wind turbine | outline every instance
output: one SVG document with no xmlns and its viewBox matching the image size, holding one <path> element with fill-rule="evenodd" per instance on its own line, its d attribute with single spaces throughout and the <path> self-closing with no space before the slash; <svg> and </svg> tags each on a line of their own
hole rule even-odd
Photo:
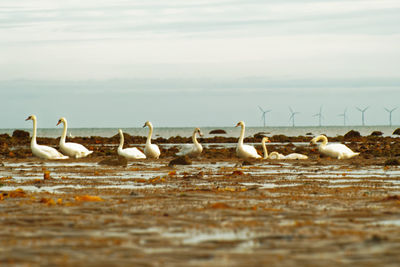
<svg viewBox="0 0 400 267">
<path fill-rule="evenodd" d="M 384 108 L 389 114 L 389 121 L 391 127 L 392 125 L 392 112 L 396 110 L 397 108 L 398 107 L 394 108 L 390 110 L 386 108 Z"/>
<path fill-rule="evenodd" d="M 365 119 L 364 115 L 366 110 L 369 109 L 369 106 L 363 109 L 361 109 L 357 107 L 355 108 L 358 110 L 362 113 L 362 126 L 366 125 L 365 124 L 365 122 L 364 117 Z"/>
<path fill-rule="evenodd" d="M 263 121 L 263 125 L 265 128 L 266 124 L 266 114 L 272 111 L 273 110 L 263 110 L 259 105 L 258 107 L 262 113 L 261 121 L 262 119 Z"/>
<path fill-rule="evenodd" d="M 291 114 L 289 120 L 292 120 L 292 127 L 295 127 L 295 115 L 299 114 L 301 112 L 294 112 L 290 106 L 289 109 Z"/>
<path fill-rule="evenodd" d="M 337 115 L 343 117 L 343 124 L 345 127 L 346 123 L 347 115 L 346 116 L 347 110 L 347 106 L 342 114 L 339 114 Z"/>
<path fill-rule="evenodd" d="M 319 117 L 319 127 L 321 127 L 322 117 L 323 119 L 322 110 L 322 106 L 320 106 L 320 108 L 319 113 L 313 115 L 313 117 Z"/>
</svg>

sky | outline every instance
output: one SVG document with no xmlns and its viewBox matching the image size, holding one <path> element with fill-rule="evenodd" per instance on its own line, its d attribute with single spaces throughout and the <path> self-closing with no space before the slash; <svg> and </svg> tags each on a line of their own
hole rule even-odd
<svg viewBox="0 0 400 267">
<path fill-rule="evenodd" d="M 361 125 L 361 114 L 356 108 L 370 107 L 365 114 L 365 122 L 369 125 L 388 125 L 389 114 L 384 108 L 399 108 L 393 112 L 393 124 L 400 124 L 400 0 L 282 0 L 278 1 L 256 0 L 217 0 L 123 1 L 87 0 L 83 1 L 25 0 L 2 0 L 0 6 L 0 128 L 29 128 L 32 124 L 24 121 L 30 114 L 37 114 L 39 127 L 54 127 L 60 116 L 67 117 L 70 127 L 141 127 L 147 119 L 159 127 L 234 126 L 240 119 L 250 126 L 262 126 L 260 107 L 271 112 L 267 114 L 267 125 L 291 126 L 289 107 L 296 111 L 296 126 L 318 125 L 318 118 L 313 116 L 322 108 L 322 125 L 343 125 L 343 119 L 339 115 L 347 109 L 347 125 Z"/>
</svg>

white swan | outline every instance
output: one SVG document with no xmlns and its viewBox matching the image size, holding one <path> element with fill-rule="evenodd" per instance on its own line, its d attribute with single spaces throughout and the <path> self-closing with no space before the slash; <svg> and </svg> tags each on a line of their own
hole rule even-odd
<svg viewBox="0 0 400 267">
<path fill-rule="evenodd" d="M 64 125 L 63 132 L 59 143 L 60 149 L 62 152 L 70 157 L 79 158 L 83 158 L 94 152 L 89 150 L 81 144 L 69 142 L 66 142 L 67 126 L 67 120 L 63 117 L 61 118 L 60 118 L 57 124 L 57 126 L 61 123 L 65 124 Z"/>
<path fill-rule="evenodd" d="M 186 144 L 182 145 L 180 151 L 177 153 L 175 154 L 178 156 L 182 156 L 186 155 L 190 157 L 196 157 L 200 155 L 202 153 L 203 149 L 202 145 L 199 143 L 198 142 L 196 136 L 197 132 L 199 135 L 199 136 L 203 136 L 203 135 L 200 130 L 200 128 L 195 128 L 194 133 L 193 131 L 192 138 L 193 144 Z"/>
<path fill-rule="evenodd" d="M 151 158 L 158 159 L 161 153 L 159 148 L 157 145 L 153 144 L 151 144 L 151 139 L 153 131 L 153 126 L 151 122 L 147 121 L 146 122 L 143 127 L 149 126 L 149 132 L 144 150 L 144 154 L 145 154 L 147 158 Z"/>
<path fill-rule="evenodd" d="M 119 129 L 120 141 L 119 147 L 118 147 L 117 151 L 118 155 L 125 157 L 127 159 L 145 159 L 146 157 L 146 155 L 137 148 L 129 148 L 123 149 L 124 141 L 124 137 L 123 133 L 121 129 Z"/>
<path fill-rule="evenodd" d="M 240 158 L 246 159 L 253 158 L 260 158 L 262 157 L 258 154 L 256 149 L 252 146 L 248 145 L 244 145 L 243 142 L 245 130 L 245 124 L 243 121 L 239 121 L 235 127 L 241 126 L 241 131 L 240 135 L 236 149 L 236 155 Z"/>
<path fill-rule="evenodd" d="M 25 120 L 32 120 L 33 122 L 33 133 L 31 141 L 31 148 L 33 155 L 43 159 L 68 159 L 68 156 L 65 156 L 55 149 L 55 148 L 43 145 L 38 145 L 36 140 L 37 130 L 37 119 L 35 115 L 31 115 Z"/>
<path fill-rule="evenodd" d="M 345 145 L 341 144 L 331 144 L 327 145 L 328 141 L 327 136 L 321 135 L 314 138 L 310 141 L 310 144 L 314 144 L 315 145 L 318 141 L 322 140 L 322 142 L 318 147 L 319 152 L 327 156 L 328 156 L 339 159 L 347 159 L 351 158 L 360 154 L 361 153 L 356 153 L 354 152 L 349 148 Z"/>
<path fill-rule="evenodd" d="M 267 138 L 269 137 L 263 137 L 262 141 L 262 145 L 264 154 L 263 159 L 268 159 L 266 158 L 275 159 L 297 159 L 295 160 L 302 159 L 308 159 L 308 156 L 302 154 L 296 153 L 292 153 L 286 156 L 285 156 L 282 154 L 275 151 L 270 153 L 269 155 L 266 147 L 265 142 L 269 142 L 271 141 Z"/>
</svg>

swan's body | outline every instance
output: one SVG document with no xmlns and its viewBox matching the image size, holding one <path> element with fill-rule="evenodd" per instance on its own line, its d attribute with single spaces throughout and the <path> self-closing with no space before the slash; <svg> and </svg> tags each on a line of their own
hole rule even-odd
<svg viewBox="0 0 400 267">
<path fill-rule="evenodd" d="M 244 145 L 243 142 L 245 130 L 245 125 L 243 121 L 241 121 L 237 123 L 236 127 L 241 126 L 241 131 L 240 135 L 236 149 L 236 155 L 240 158 L 244 159 L 255 158 L 260 158 L 262 157 L 258 154 L 256 149 L 252 146 L 248 145 Z"/>
<path fill-rule="evenodd" d="M 265 142 L 270 142 L 268 138 L 269 137 L 263 137 L 262 141 L 262 145 L 264 154 L 263 159 L 268 159 L 266 158 L 275 159 L 297 159 L 295 160 L 302 159 L 307 159 L 309 158 L 305 155 L 297 153 L 292 153 L 286 156 L 275 151 L 270 153 L 269 155 L 266 147 Z"/>
<path fill-rule="evenodd" d="M 322 142 L 318 147 L 319 152 L 327 156 L 339 159 L 347 159 L 351 158 L 360 154 L 361 153 L 356 153 L 354 152 L 349 148 L 345 145 L 341 144 L 331 144 L 327 145 L 328 141 L 327 136 L 321 135 L 320 136 L 313 138 L 310 143 L 315 145 L 318 141 L 322 140 Z"/>
<path fill-rule="evenodd" d="M 147 121 L 144 125 L 143 127 L 149 126 L 149 132 L 144 150 L 144 154 L 145 154 L 147 158 L 151 158 L 158 159 L 161 153 L 159 148 L 157 145 L 153 144 L 151 144 L 151 139 L 153 131 L 153 127 L 151 122 Z"/>
<path fill-rule="evenodd" d="M 40 158 L 45 159 L 68 159 L 68 156 L 65 156 L 55 149 L 55 148 L 43 145 L 38 145 L 36 140 L 37 130 L 37 119 L 35 115 L 32 115 L 25 120 L 32 120 L 33 122 L 33 133 L 31 141 L 31 146 L 32 154 Z"/>
<path fill-rule="evenodd" d="M 199 143 L 198 142 L 196 136 L 197 132 L 199 135 L 200 136 L 202 136 L 202 134 L 199 128 L 195 128 L 192 137 L 193 144 L 186 144 L 182 146 L 180 152 L 176 153 L 177 156 L 182 156 L 186 155 L 190 157 L 196 157 L 200 155 L 202 153 L 203 149 L 201 144 Z"/>
<path fill-rule="evenodd" d="M 67 120 L 63 117 L 61 118 L 60 118 L 57 124 L 58 125 L 62 122 L 64 126 L 62 136 L 61 135 L 59 146 L 60 144 L 60 149 L 62 152 L 70 157 L 78 158 L 82 158 L 87 156 L 92 153 L 93 153 L 93 151 L 89 151 L 87 148 L 82 145 L 77 143 L 67 142 L 66 143 L 67 125 Z"/>
<path fill-rule="evenodd" d="M 121 129 L 119 129 L 120 141 L 119 147 L 118 147 L 117 151 L 118 155 L 125 157 L 127 159 L 145 159 L 146 157 L 146 155 L 138 149 L 136 148 L 129 148 L 123 149 L 124 141 L 124 137 L 123 133 Z"/>
</svg>

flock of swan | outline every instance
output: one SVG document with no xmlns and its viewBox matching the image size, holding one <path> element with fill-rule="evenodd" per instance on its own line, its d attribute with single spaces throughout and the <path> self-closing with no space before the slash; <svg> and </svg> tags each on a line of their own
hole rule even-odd
<svg viewBox="0 0 400 267">
<path fill-rule="evenodd" d="M 70 157 L 75 158 L 82 158 L 94 153 L 81 144 L 69 142 L 66 142 L 67 122 L 66 118 L 60 118 L 56 126 L 62 123 L 64 126 L 59 145 L 62 153 L 51 147 L 43 145 L 38 145 L 36 140 L 37 132 L 37 119 L 35 115 L 31 115 L 26 120 L 33 120 L 33 133 L 30 144 L 33 155 L 43 159 L 66 159 Z M 275 151 L 268 154 L 265 142 L 270 142 L 267 136 L 262 139 L 263 157 L 259 155 L 254 146 L 244 144 L 245 128 L 245 123 L 241 121 L 237 123 L 236 127 L 241 127 L 241 131 L 236 149 L 236 155 L 242 159 L 296 159 L 300 160 L 309 158 L 305 155 L 297 153 L 292 153 L 286 156 Z M 120 142 L 117 151 L 118 155 L 130 159 L 144 159 L 149 158 L 158 159 L 161 153 L 159 147 L 151 142 L 153 130 L 153 126 L 151 122 L 147 121 L 143 127 L 148 127 L 149 131 L 144 149 L 144 153 L 137 148 L 127 148 L 123 149 L 124 141 L 123 131 L 119 128 Z M 339 159 L 348 159 L 353 157 L 359 155 L 343 144 L 328 144 L 327 136 L 321 135 L 312 139 L 310 144 L 317 144 L 317 142 L 322 140 L 322 142 L 318 147 L 319 152 L 327 156 Z M 197 135 L 203 136 L 199 128 L 195 128 L 192 137 L 193 144 L 186 144 L 182 146 L 180 151 L 175 155 L 184 156 L 197 157 L 202 153 L 203 149 L 201 145 L 197 140 Z"/>
</svg>

